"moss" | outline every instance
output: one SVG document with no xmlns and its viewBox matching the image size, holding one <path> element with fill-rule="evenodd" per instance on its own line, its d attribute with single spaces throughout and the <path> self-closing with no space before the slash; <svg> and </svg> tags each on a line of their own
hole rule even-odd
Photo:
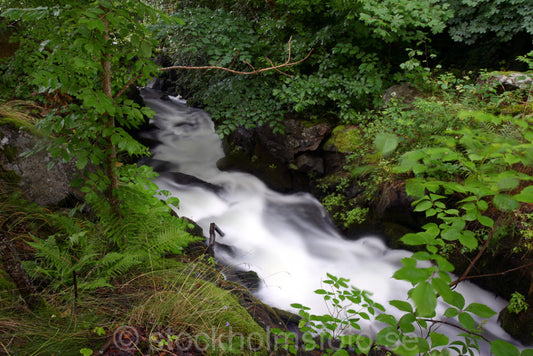
<svg viewBox="0 0 533 356">
<path fill-rule="evenodd" d="M 326 123 L 329 124 L 330 122 L 327 117 L 323 116 L 319 116 L 313 115 L 312 116 L 306 119 L 300 120 L 300 124 L 301 123 L 303 127 L 307 128 L 315 126 L 322 123 Z"/>
<path fill-rule="evenodd" d="M 363 139 L 360 132 L 358 128 L 347 126 L 341 125 L 336 127 L 332 132 L 331 136 L 326 142 L 324 146 L 330 150 L 335 147 L 337 151 L 345 153 L 349 153 L 358 150 L 363 143 Z"/>
</svg>

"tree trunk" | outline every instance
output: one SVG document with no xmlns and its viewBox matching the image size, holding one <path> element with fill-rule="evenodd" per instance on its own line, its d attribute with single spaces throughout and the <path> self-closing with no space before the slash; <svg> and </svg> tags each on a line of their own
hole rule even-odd
<svg viewBox="0 0 533 356">
<path fill-rule="evenodd" d="M 22 297 L 28 305 L 32 309 L 38 306 L 42 303 L 42 299 L 36 294 L 36 290 L 27 273 L 23 268 L 22 264 L 17 252 L 14 247 L 9 236 L 2 225 L 0 223 L 0 262 L 5 270 L 15 283 Z"/>
<path fill-rule="evenodd" d="M 118 213 L 119 209 L 119 203 L 118 199 L 114 193 L 118 187 L 118 179 L 116 171 L 117 154 L 115 145 L 111 142 L 111 135 L 106 138 L 107 144 L 105 162 L 107 176 L 110 182 L 108 189 L 106 193 L 107 199 L 114 211 Z M 101 81 L 103 93 L 108 97 L 112 99 L 111 63 L 110 55 L 107 53 L 102 56 L 101 62 L 102 70 Z M 102 18 L 105 28 L 104 41 L 106 45 L 109 43 L 109 21 L 105 15 Z M 114 118 L 109 115 L 105 115 L 105 128 L 113 128 L 115 124 Z"/>
</svg>

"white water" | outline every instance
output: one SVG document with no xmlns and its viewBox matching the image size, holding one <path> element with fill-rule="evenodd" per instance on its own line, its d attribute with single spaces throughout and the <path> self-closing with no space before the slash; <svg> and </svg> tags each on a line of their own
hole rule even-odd
<svg viewBox="0 0 533 356">
<path fill-rule="evenodd" d="M 386 307 L 389 314 L 396 309 L 388 305 L 388 301 L 394 299 L 406 300 L 410 284 L 392 279 L 392 275 L 401 265 L 401 258 L 411 255 L 408 251 L 388 249 L 379 238 L 371 236 L 354 241 L 343 239 L 335 230 L 322 206 L 309 194 L 284 195 L 271 191 L 260 181 L 252 175 L 236 172 L 221 172 L 216 167 L 216 161 L 224 156 L 218 135 L 214 131 L 214 126 L 208 114 L 201 110 L 188 107 L 183 102 L 173 98 L 169 101 L 159 100 L 159 92 L 143 89 L 144 101 L 158 113 L 152 121 L 160 130 L 148 134 L 162 143 L 152 150 L 153 156 L 149 163 L 161 172 L 182 172 L 222 188 L 217 190 L 198 184 L 181 185 L 175 182 L 172 176 L 163 174 L 156 181 L 160 188 L 168 190 L 181 200 L 178 215 L 192 218 L 207 232 L 212 221 L 226 234 L 223 238 L 217 237 L 219 243 L 215 249 L 215 256 L 226 265 L 257 272 L 263 284 L 255 294 L 268 305 L 291 311 L 290 303 L 299 303 L 312 308 L 313 314 L 327 313 L 322 297 L 312 292 L 322 286 L 320 281 L 326 278 L 326 272 L 341 277 L 349 278 L 355 287 L 373 292 L 373 299 Z M 507 305 L 505 301 L 469 283 L 463 283 L 458 289 L 465 297 L 467 303 L 476 302 L 485 304 L 498 312 Z M 490 337 L 513 341 L 498 325 L 495 315 L 484 327 Z M 439 305 L 438 312 L 443 313 L 448 305 Z M 367 334 L 376 327 L 365 325 Z M 444 331 L 450 334 L 458 334 L 456 329 Z"/>
</svg>

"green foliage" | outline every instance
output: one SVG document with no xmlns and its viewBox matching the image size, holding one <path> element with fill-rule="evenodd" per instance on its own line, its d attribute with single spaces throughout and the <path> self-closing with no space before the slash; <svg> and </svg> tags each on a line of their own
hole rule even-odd
<svg viewBox="0 0 533 356">
<path fill-rule="evenodd" d="M 51 289 L 59 291 L 74 285 L 74 272 L 77 276 L 77 287 L 81 290 L 92 290 L 103 286 L 111 287 L 111 281 L 135 268 L 139 270 L 148 270 L 165 266 L 165 256 L 180 254 L 187 244 L 198 239 L 186 233 L 187 223 L 171 215 L 170 209 L 165 203 L 149 194 L 154 191 L 148 191 L 142 187 L 121 187 L 119 193 L 128 198 L 121 210 L 126 213 L 124 218 L 113 215 L 101 215 L 98 224 L 81 223 L 68 216 L 56 215 L 52 216 L 65 230 L 46 238 L 33 237 L 34 242 L 28 242 L 35 250 L 36 259 L 24 263 L 26 270 L 35 278 L 46 282 Z M 105 209 L 98 212 L 105 214 Z"/>
<path fill-rule="evenodd" d="M 519 314 L 522 312 L 526 311 L 529 307 L 528 303 L 525 301 L 525 297 L 523 295 L 518 292 L 514 292 L 511 297 L 509 301 L 509 305 L 507 307 L 510 312 L 515 314 Z"/>
<path fill-rule="evenodd" d="M 277 337 L 276 342 L 283 350 L 295 355 L 301 350 L 310 351 L 318 349 L 329 355 L 345 355 L 343 349 L 349 347 L 362 354 L 368 354 L 373 347 L 378 346 L 384 347 L 399 355 L 449 355 L 452 350 L 460 354 L 473 355 L 480 350 L 479 342 L 483 340 L 489 342 L 479 334 L 478 324 L 474 318 L 488 319 L 497 313 L 484 304 L 472 303 L 466 305 L 463 296 L 450 288 L 451 276 L 442 265 L 438 267 L 417 267 L 417 261 L 425 260 L 423 254 L 415 253 L 414 257 L 402 260 L 404 267 L 396 272 L 395 278 L 409 280 L 415 287 L 408 292 L 410 301 L 394 300 L 389 302 L 391 306 L 403 313 L 400 317 L 386 313 L 386 307 L 372 301 L 370 293 L 348 285 L 349 280 L 328 274 L 328 279 L 322 282 L 330 288 L 316 290 L 315 293 L 322 296 L 330 312 L 324 316 L 311 314 L 310 309 L 300 304 L 293 304 L 299 311 L 301 318 L 299 325 L 301 339 L 296 338 L 296 334 L 276 329 L 272 330 Z M 501 339 L 490 342 L 492 353 L 499 355 L 521 354 L 515 346 Z M 449 323 L 449 319 L 455 319 L 459 322 L 457 339 L 452 340 L 447 336 L 434 330 L 441 323 Z M 374 339 L 358 333 L 361 328 L 360 320 L 381 322 L 381 327 Z M 442 298 L 450 306 L 441 317 L 435 315 L 437 300 Z M 340 343 L 335 348 L 332 340 L 336 340 Z"/>
<path fill-rule="evenodd" d="M 143 2 L 122 0 L 119 7 L 109 1 L 75 2 L 64 0 L 48 6 L 21 8 L 10 8 L 1 15 L 10 20 L 23 20 L 15 38 L 20 42 L 20 48 L 8 65 L 10 70 L 25 73 L 22 82 L 25 88 L 30 88 L 37 94 L 36 98 L 46 102 L 49 107 L 46 116 L 36 125 L 44 134 L 53 136 L 54 140 L 48 149 L 54 158 L 65 161 L 76 160 L 77 169 L 83 170 L 90 164 L 101 169 L 88 174 L 85 189 L 93 193 L 104 194 L 111 200 L 112 190 L 116 188 L 117 163 L 116 149 L 129 156 L 148 154 L 147 149 L 134 140 L 125 130 L 138 126 L 153 112 L 122 96 L 125 89 L 140 75 L 145 81 L 155 72 L 155 65 L 152 60 L 154 40 L 146 28 L 146 21 L 157 17 L 157 13 Z"/>
<path fill-rule="evenodd" d="M 448 31 L 451 37 L 456 41 L 472 44 L 481 40 L 493 37 L 500 42 L 505 42 L 510 40 L 517 34 L 524 33 L 533 34 L 533 6 L 529 0 L 499 0 L 495 1 L 475 0 L 447 0 L 439 2 L 449 5 L 450 9 L 454 12 L 454 16 L 448 21 Z"/>
<path fill-rule="evenodd" d="M 328 355 L 339 354 L 340 350 L 335 350 L 332 341 L 340 340 L 340 349 L 347 347 L 352 347 L 358 352 L 368 353 L 373 345 L 372 340 L 365 336 L 348 334 L 348 330 L 360 330 L 359 320 L 380 320 L 381 313 L 386 309 L 380 304 L 373 301 L 370 293 L 348 285 L 349 280 L 328 274 L 327 279 L 323 281 L 327 288 L 315 290 L 315 293 L 322 296 L 331 313 L 323 315 L 315 315 L 310 313 L 310 309 L 300 304 L 291 304 L 294 308 L 298 309 L 301 317 L 299 328 L 303 335 L 301 339 L 304 343 L 303 350 L 308 351 L 319 349 Z M 276 342 L 285 350 L 292 354 L 296 354 L 301 345 L 294 345 L 295 335 L 290 332 L 284 333 L 279 330 L 273 330 L 279 337 Z"/>
<path fill-rule="evenodd" d="M 280 80 L 280 73 L 274 72 L 250 80 L 226 73 L 189 71 L 178 73 L 178 84 L 187 96 L 192 92 L 191 102 L 205 106 L 222 125 L 220 132 L 227 134 L 236 127 L 277 123 L 285 113 L 327 113 L 346 122 L 353 122 L 362 109 L 379 103 L 381 93 L 388 82 L 388 76 L 395 70 L 390 61 L 403 61 L 404 51 L 391 58 L 388 46 L 394 43 L 417 43 L 424 40 L 428 34 L 440 32 L 451 13 L 443 6 L 430 1 L 344 1 L 333 0 L 321 2 L 277 1 L 270 10 L 253 3 L 247 10 L 243 7 L 229 11 L 230 6 L 221 2 L 191 6 L 184 3 L 175 16 L 185 21 L 185 26 L 156 25 L 174 63 L 184 65 L 215 64 L 241 70 L 247 70 L 284 62 L 288 54 L 287 42 L 290 38 L 291 59 L 303 58 L 313 48 L 313 55 L 299 66 L 289 68 L 286 73 L 293 76 Z"/>
<path fill-rule="evenodd" d="M 342 193 L 349 187 L 350 181 L 346 179 L 341 179 L 330 184 L 335 186 L 335 191 L 331 192 L 321 199 L 321 203 L 331 216 L 336 224 L 345 228 L 348 229 L 357 224 L 362 224 L 366 219 L 369 209 L 360 207 L 356 199 L 349 199 Z M 329 185 L 324 183 L 320 187 L 326 192 L 330 189 Z"/>
</svg>

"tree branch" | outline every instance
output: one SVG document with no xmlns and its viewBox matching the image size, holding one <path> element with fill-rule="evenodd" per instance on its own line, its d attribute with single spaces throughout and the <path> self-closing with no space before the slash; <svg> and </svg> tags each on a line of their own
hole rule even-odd
<svg viewBox="0 0 533 356">
<path fill-rule="evenodd" d="M 174 66 L 158 68 L 158 71 L 165 71 L 181 69 L 190 70 L 205 70 L 214 69 L 242 75 L 254 75 L 273 70 L 283 75 L 290 77 L 295 77 L 279 69 L 283 68 L 293 66 L 303 62 L 311 56 L 313 49 L 311 49 L 305 57 L 297 61 L 291 62 L 292 55 L 291 42 L 292 37 L 288 42 L 288 53 L 286 61 L 276 66 L 268 57 L 265 57 L 270 64 L 270 66 L 265 68 L 256 69 L 249 63 L 243 60 L 244 64 L 248 65 L 252 69 L 249 71 L 240 71 L 231 69 L 235 62 L 235 57 L 230 67 L 224 67 L 215 65 L 201 66 Z M 126 90 L 129 87 L 142 76 L 142 73 L 129 81 L 114 97 L 117 98 L 121 96 Z"/>
<path fill-rule="evenodd" d="M 139 74 L 130 80 L 115 96 L 115 98 L 117 98 L 121 96 L 127 89 L 128 88 L 136 81 L 141 77 L 142 77 L 143 74 Z"/>
<path fill-rule="evenodd" d="M 490 343 L 490 340 L 478 333 L 465 328 L 461 326 L 447 321 L 431 319 L 419 319 L 428 322 L 445 324 L 446 325 L 451 326 L 468 333 L 477 336 L 481 338 L 488 343 Z"/>
<path fill-rule="evenodd" d="M 174 66 L 161 68 L 157 69 L 160 71 L 164 71 L 180 69 L 193 70 L 202 70 L 215 69 L 225 71 L 236 74 L 245 75 L 254 75 L 273 70 L 277 71 L 282 74 L 290 77 L 294 77 L 293 76 L 282 71 L 280 71 L 280 68 L 289 67 L 301 63 L 309 58 L 313 51 L 312 48 L 307 55 L 303 58 L 297 61 L 291 62 L 291 39 L 289 39 L 288 46 L 288 55 L 286 59 L 282 64 L 274 65 L 272 61 L 268 58 L 266 58 L 271 64 L 271 66 L 266 68 L 256 69 L 249 63 L 244 61 L 245 64 L 249 65 L 253 69 L 250 71 L 240 71 L 225 67 L 215 65 L 201 66 Z"/>
<path fill-rule="evenodd" d="M 466 279 L 468 279 L 468 275 L 474 266 L 475 264 L 481 257 L 488 247 L 488 246 L 493 238 L 494 237 L 494 233 L 502 218 L 501 219 L 501 215 L 496 222 L 495 222 L 491 231 L 485 243 L 481 249 L 471 262 L 467 268 L 461 276 L 461 277 L 452 282 L 450 285 L 452 287 L 456 286 L 457 284 Z"/>
<path fill-rule="evenodd" d="M 533 266 L 533 262 L 531 263 L 514 268 L 501 272 L 489 274 L 478 275 L 461 277 L 462 279 L 463 280 L 479 278 L 492 277 L 504 275 L 511 272 L 518 271 L 518 270 Z"/>
</svg>

